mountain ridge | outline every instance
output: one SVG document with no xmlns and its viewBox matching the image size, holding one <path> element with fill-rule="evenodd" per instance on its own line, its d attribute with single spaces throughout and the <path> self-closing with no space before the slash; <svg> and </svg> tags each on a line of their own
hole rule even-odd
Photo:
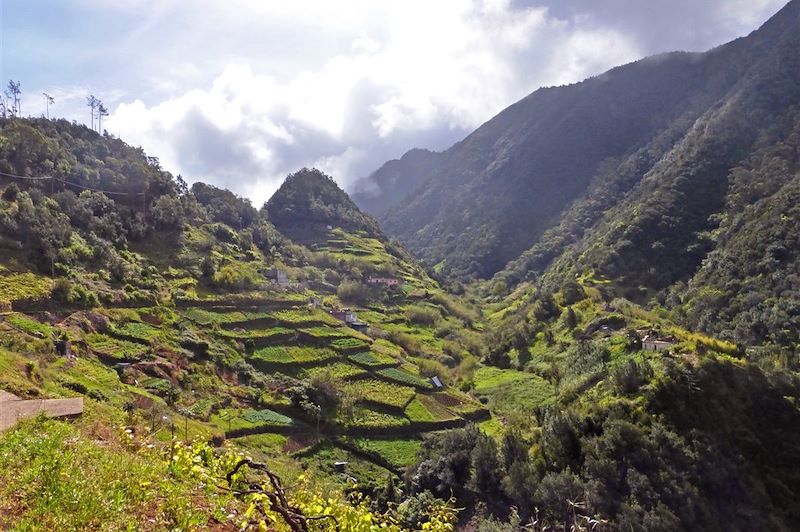
<svg viewBox="0 0 800 532">
<path fill-rule="evenodd" d="M 798 3 L 794 0 L 752 34 L 703 53 L 673 52 L 634 62 L 577 84 L 539 90 L 513 104 L 437 157 L 438 163 L 424 178 L 410 171 L 416 193 L 392 208 L 377 213 L 386 231 L 399 238 L 431 265 L 446 259 L 442 272 L 458 277 L 489 277 L 533 244 L 545 230 L 557 223 L 565 208 L 582 194 L 599 166 L 608 163 L 609 158 L 629 156 L 670 128 L 685 132 L 691 123 L 723 98 L 742 76 L 768 53 L 774 41 L 797 26 Z M 355 196 L 369 212 L 371 204 L 361 196 Z M 383 168 L 373 173 L 373 181 L 380 182 Z M 630 83 L 637 83 L 636 98 L 631 98 Z M 399 174 L 398 164 L 393 164 L 392 173 Z M 454 228 L 467 228 L 461 236 Z M 556 137 L 551 142 L 542 136 Z"/>
</svg>

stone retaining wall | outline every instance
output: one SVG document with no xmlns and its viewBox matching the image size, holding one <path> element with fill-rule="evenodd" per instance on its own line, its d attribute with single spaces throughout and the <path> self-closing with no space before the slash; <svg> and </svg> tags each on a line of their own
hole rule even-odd
<svg viewBox="0 0 800 532">
<path fill-rule="evenodd" d="M 25 400 L 15 400 L 0 402 L 0 431 L 7 429 L 14 425 L 18 420 L 35 416 L 42 413 L 50 417 L 64 417 L 80 415 L 83 411 L 83 398 L 71 398 L 67 399 L 47 399 Z"/>
</svg>

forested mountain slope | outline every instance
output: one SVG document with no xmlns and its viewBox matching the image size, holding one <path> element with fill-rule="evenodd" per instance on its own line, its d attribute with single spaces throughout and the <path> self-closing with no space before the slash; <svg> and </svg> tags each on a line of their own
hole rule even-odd
<svg viewBox="0 0 800 532">
<path fill-rule="evenodd" d="M 666 252 L 683 257 L 653 285 L 658 288 L 690 274 L 711 247 L 695 242 L 694 232 L 708 229 L 707 217 L 724 210 L 729 173 L 765 144 L 783 136 L 771 124 L 776 117 L 784 118 L 797 102 L 797 66 L 800 3 L 794 0 L 755 33 L 702 54 L 672 53 L 645 59 L 570 86 L 541 89 L 516 103 L 422 167 L 409 158 L 408 171 L 402 170 L 405 158 L 389 163 L 371 177 L 371 185 L 379 190 L 378 200 L 358 195 L 363 206 L 374 209 L 388 234 L 396 236 L 443 274 L 458 278 L 490 277 L 531 248 L 523 259 L 510 267 L 512 283 L 531 272 L 542 272 L 569 242 L 573 241 L 596 223 L 604 211 L 613 208 L 626 209 L 637 186 L 661 212 L 671 206 L 669 190 L 678 177 L 688 189 L 672 218 L 687 218 L 674 234 L 689 229 L 677 248 L 669 247 Z M 627 283 L 650 282 L 647 266 L 663 262 L 663 254 L 651 253 L 646 259 L 633 251 L 638 278 Z M 389 183 L 405 182 L 416 191 L 404 200 Z M 380 195 L 384 181 L 391 201 Z"/>
<path fill-rule="evenodd" d="M 365 231 L 371 236 L 383 236 L 376 220 L 369 215 L 362 213 L 346 193 L 340 189 L 332 178 L 315 169 L 303 169 L 288 176 L 281 186 L 265 205 L 265 209 L 270 219 L 281 232 L 297 241 L 311 241 L 326 233 L 328 227 L 336 226 L 352 231 Z"/>
</svg>

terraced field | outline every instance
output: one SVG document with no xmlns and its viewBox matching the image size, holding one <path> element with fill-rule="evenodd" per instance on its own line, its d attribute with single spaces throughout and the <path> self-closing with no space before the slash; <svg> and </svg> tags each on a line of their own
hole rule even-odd
<svg viewBox="0 0 800 532">
<path fill-rule="evenodd" d="M 114 338 L 98 333 L 92 333 L 85 336 L 86 343 L 90 349 L 99 355 L 106 358 L 121 362 L 139 360 L 147 353 L 148 347 L 138 343 Z"/>
<path fill-rule="evenodd" d="M 43 351 L 52 350 L 53 339 L 67 331 L 78 360 L 59 359 L 48 370 L 55 376 L 48 392 L 57 396 L 81 394 L 120 409 L 137 411 L 162 442 L 175 430 L 206 439 L 228 437 L 241 446 L 291 461 L 296 459 L 341 477 L 330 465 L 335 456 L 351 462 L 350 475 L 369 472 L 396 473 L 413 461 L 424 433 L 462 425 L 485 414 L 485 407 L 469 396 L 453 390 L 436 391 L 428 379 L 418 374 L 417 357 L 386 334 L 365 334 L 347 326 L 328 311 L 348 305 L 337 298 L 336 283 L 324 284 L 321 292 L 308 289 L 245 291 L 214 291 L 180 268 L 169 268 L 171 286 L 180 293 L 171 307 L 109 307 L 80 311 L 61 324 L 43 322 L 30 315 L 11 312 L 2 317 L 0 326 L 14 333 L 5 340 L 14 345 L 35 346 Z M 399 289 L 369 288 L 385 295 L 384 304 L 354 309 L 375 328 L 405 334 L 440 353 L 443 341 L 434 335 L 432 327 L 406 324 L 407 295 L 437 288 L 423 271 L 390 254 L 383 243 L 373 238 L 334 230 L 325 248 L 326 261 L 335 261 L 338 271 L 363 268 L 365 261 L 408 283 Z M 52 284 L 41 276 L 0 271 L 0 301 L 31 301 L 49 293 Z M 335 387 L 339 403 L 333 413 L 310 410 L 309 387 L 318 382 Z M 0 385 L 25 395 L 25 384 L 0 376 Z M 0 369 L 21 367 L 23 359 L 0 356 Z M 286 453 L 300 453 L 288 459 Z"/>
<path fill-rule="evenodd" d="M 349 360 L 364 367 L 378 369 L 398 365 L 399 363 L 396 359 L 388 355 L 378 352 L 362 351 L 348 356 Z"/>
</svg>

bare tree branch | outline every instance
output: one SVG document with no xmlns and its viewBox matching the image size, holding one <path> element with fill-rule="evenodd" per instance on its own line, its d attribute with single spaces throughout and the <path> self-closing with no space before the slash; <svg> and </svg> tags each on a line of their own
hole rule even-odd
<svg viewBox="0 0 800 532">
<path fill-rule="evenodd" d="M 280 478 L 264 464 L 247 459 L 243 459 L 236 463 L 233 469 L 225 476 L 230 490 L 238 496 L 254 494 L 261 494 L 266 495 L 270 502 L 270 508 L 281 515 L 293 532 L 309 532 L 308 522 L 329 519 L 333 521 L 337 532 L 340 530 L 339 523 L 334 515 L 305 516 L 300 509 L 290 505 L 286 497 Z M 233 490 L 233 476 L 244 466 L 263 472 L 269 480 L 272 491 L 257 483 L 248 483 L 248 490 Z"/>
</svg>

